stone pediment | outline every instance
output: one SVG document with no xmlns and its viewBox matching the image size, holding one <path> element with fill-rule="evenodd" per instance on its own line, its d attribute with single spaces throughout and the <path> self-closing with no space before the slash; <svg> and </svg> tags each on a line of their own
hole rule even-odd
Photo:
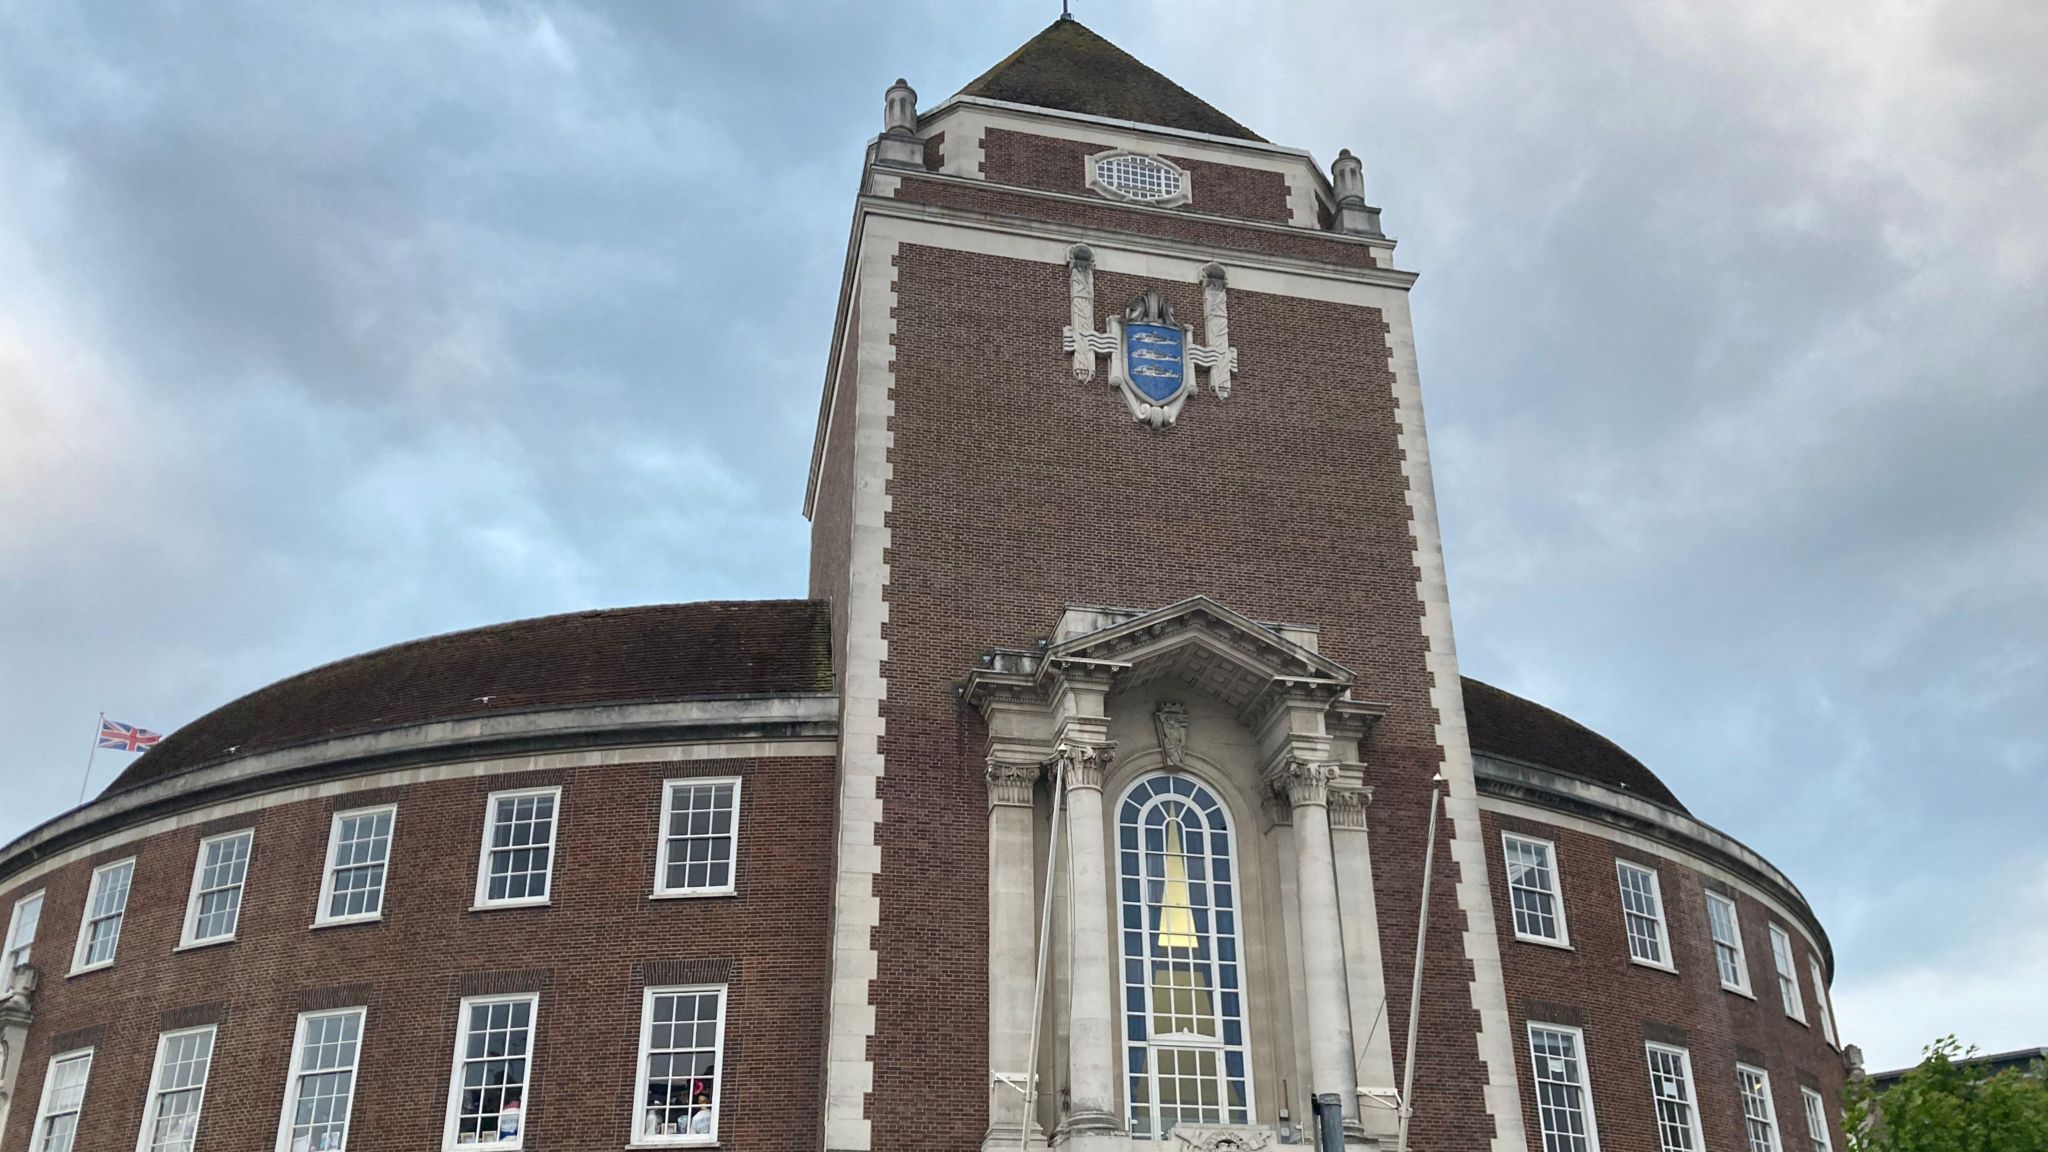
<svg viewBox="0 0 2048 1152">
<path fill-rule="evenodd" d="M 1332 701 L 1344 695 L 1355 681 L 1354 673 L 1290 635 L 1312 639 L 1310 630 L 1258 622 L 1205 596 L 1197 596 L 1154 610 L 1075 608 L 1064 613 L 1051 641 L 1034 651 L 1008 650 L 990 653 L 969 680 L 967 694 L 979 705 L 997 694 L 1043 696 L 1057 677 L 1081 675 L 1107 679 L 1109 692 L 1116 693 L 1161 681 L 1182 683 L 1224 704 L 1249 720 L 1284 696 L 1306 696 Z"/>
</svg>

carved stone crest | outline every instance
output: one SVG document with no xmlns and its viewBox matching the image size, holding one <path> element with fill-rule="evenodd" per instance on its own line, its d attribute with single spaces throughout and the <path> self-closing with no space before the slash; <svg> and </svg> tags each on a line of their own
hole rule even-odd
<svg viewBox="0 0 2048 1152">
<path fill-rule="evenodd" d="M 1196 1152 L 1260 1152 L 1273 1144 L 1273 1133 L 1265 1129 L 1246 1127 L 1196 1127 L 1177 1125 L 1171 1132 L 1183 1148 Z"/>
<path fill-rule="evenodd" d="M 1094 379 L 1097 356 L 1111 357 L 1110 380 L 1120 390 L 1135 419 L 1157 429 L 1173 424 L 1187 399 L 1195 392 L 1197 369 L 1206 369 L 1212 393 L 1220 400 L 1229 397 L 1237 364 L 1237 351 L 1229 346 L 1226 277 L 1223 267 L 1213 263 L 1202 268 L 1204 341 L 1197 344 L 1191 326 L 1176 322 L 1171 306 L 1157 288 L 1148 288 L 1119 315 L 1108 320 L 1108 332 L 1094 331 L 1094 253 L 1083 244 L 1069 249 L 1070 322 L 1063 330 L 1063 350 L 1071 356 L 1075 379 L 1085 382 Z"/>
<path fill-rule="evenodd" d="M 1186 706 L 1178 701 L 1162 701 L 1155 710 L 1154 719 L 1162 760 L 1172 771 L 1185 769 L 1187 743 L 1190 721 Z"/>
</svg>

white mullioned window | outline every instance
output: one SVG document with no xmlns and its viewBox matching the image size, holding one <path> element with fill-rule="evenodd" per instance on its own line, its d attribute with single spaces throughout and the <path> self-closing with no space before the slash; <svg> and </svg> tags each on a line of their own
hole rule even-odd
<svg viewBox="0 0 2048 1152">
<path fill-rule="evenodd" d="M 1743 1109 L 1747 1146 L 1750 1152 L 1781 1152 L 1777 1124 L 1768 1075 L 1765 1071 L 1744 1065 L 1737 1065 L 1738 1083 Z"/>
<path fill-rule="evenodd" d="M 1580 1028 L 1531 1022 L 1528 1026 L 1532 1067 L 1543 1152 L 1598 1152 L 1599 1147 L 1590 1093 L 1583 1034 Z"/>
<path fill-rule="evenodd" d="M 195 862 L 194 876 L 180 943 L 181 948 L 232 940 L 236 934 L 253 843 L 253 830 L 243 830 L 206 838 L 200 842 Z"/>
<path fill-rule="evenodd" d="M 1235 898 L 1238 882 L 1229 812 L 1210 789 L 1185 773 L 1167 772 L 1141 778 L 1125 793 L 1118 810 L 1118 913 L 1120 918 L 1127 1123 L 1133 1138 L 1164 1141 L 1177 1125 L 1246 1125 L 1253 1110 L 1240 932 Z"/>
<path fill-rule="evenodd" d="M 649 988 L 645 992 L 640 1037 L 632 1143 L 642 1147 L 717 1143 L 726 987 L 719 985 Z"/>
<path fill-rule="evenodd" d="M 1840 1047 L 1832 1016 L 1829 993 L 1817 955 L 1809 953 L 1809 970 L 1816 998 L 1816 1004 L 1820 1017 L 1824 1038 L 1831 1047 Z"/>
<path fill-rule="evenodd" d="M 334 813 L 315 926 L 380 919 L 382 913 L 396 809 L 395 804 Z"/>
<path fill-rule="evenodd" d="M 46 894 L 40 890 L 16 900 L 11 911 L 3 948 L 0 948 L 0 996 L 6 995 L 11 989 L 16 969 L 29 964 Z"/>
<path fill-rule="evenodd" d="M 52 1058 L 44 1081 L 40 1105 L 32 1128 L 29 1147 L 34 1152 L 73 1152 L 75 1139 L 94 1053 L 91 1048 L 58 1054 Z"/>
<path fill-rule="evenodd" d="M 1704 1152 L 1705 1145 L 1696 1100 L 1696 1094 L 1688 1051 L 1684 1048 L 1649 1042 L 1646 1049 L 1653 1103 L 1659 1142 L 1659 1152 Z"/>
<path fill-rule="evenodd" d="M 136 1152 L 193 1152 L 215 1043 L 216 1027 L 208 1026 L 164 1033 L 160 1036 Z"/>
<path fill-rule="evenodd" d="M 559 786 L 492 793 L 488 798 L 475 901 L 479 908 L 546 904 L 551 896 L 551 875 L 561 795 Z"/>
<path fill-rule="evenodd" d="M 664 785 L 663 816 L 654 891 L 657 896 L 721 895 L 734 893 L 737 828 L 741 783 L 738 778 L 669 780 Z"/>
<path fill-rule="evenodd" d="M 1806 1021 L 1802 997 L 1797 978 L 1791 938 L 1781 926 L 1774 923 L 1769 926 L 1772 955 L 1785 1015 L 1803 1023 Z"/>
<path fill-rule="evenodd" d="M 1706 894 L 1709 923 L 1721 985 L 1726 989 L 1749 995 L 1749 978 L 1741 935 L 1737 906 L 1732 899 L 1711 891 Z"/>
<path fill-rule="evenodd" d="M 133 877 L 135 861 L 133 857 L 99 867 L 92 874 L 72 968 L 74 974 L 108 966 L 114 962 Z"/>
<path fill-rule="evenodd" d="M 1116 152 L 1092 158 L 1090 166 L 1096 186 L 1117 198 L 1149 203 L 1161 203 L 1179 198 L 1185 187 L 1185 175 L 1179 167 L 1155 157 L 1139 153 Z"/>
<path fill-rule="evenodd" d="M 1617 873 L 1629 952 L 1632 960 L 1658 967 L 1671 968 L 1672 964 L 1658 873 L 1653 869 L 1617 860 Z"/>
<path fill-rule="evenodd" d="M 360 1007 L 302 1013 L 297 1019 L 276 1152 L 340 1152 L 346 1148 L 366 1009 Z"/>
<path fill-rule="evenodd" d="M 1832 1152 L 1832 1148 L 1825 1103 L 1820 1094 L 1813 1089 L 1802 1087 L 1801 1094 L 1810 1146 L 1810 1152 Z"/>
<path fill-rule="evenodd" d="M 511 1150 L 522 1148 L 525 1119 L 528 1113 L 532 1055 L 539 998 L 538 993 L 464 998 L 460 1007 L 443 1147 L 450 1150 L 462 1148 Z"/>
<path fill-rule="evenodd" d="M 1518 939 L 1561 945 L 1569 945 L 1555 845 L 1550 842 L 1510 833 L 1503 833 L 1503 843 L 1515 934 Z"/>
</svg>

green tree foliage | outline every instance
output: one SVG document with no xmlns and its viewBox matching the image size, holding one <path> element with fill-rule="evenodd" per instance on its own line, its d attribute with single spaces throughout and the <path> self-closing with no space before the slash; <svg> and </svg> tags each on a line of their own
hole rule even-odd
<svg viewBox="0 0 2048 1152">
<path fill-rule="evenodd" d="M 1926 1047 L 1924 1060 L 1883 1093 L 1874 1093 L 1867 1079 L 1850 1083 L 1845 1100 L 1845 1122 L 1850 1152 L 2048 1152 L 2048 1070 L 2039 1065 L 2027 1070 L 2010 1069 L 1988 1077 L 1972 1064 L 1977 1048 L 1964 1049 L 1952 1035 Z"/>
</svg>

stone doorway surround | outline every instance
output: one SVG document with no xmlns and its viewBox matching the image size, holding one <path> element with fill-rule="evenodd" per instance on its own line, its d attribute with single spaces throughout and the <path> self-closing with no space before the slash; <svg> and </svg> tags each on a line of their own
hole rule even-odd
<svg viewBox="0 0 2048 1152">
<path fill-rule="evenodd" d="M 982 713 L 988 729 L 990 1078 L 988 1149 L 1047 1144 L 1084 1150 L 1158 1145 L 1126 1134 L 1111 795 L 1135 777 L 1118 764 L 1201 772 L 1241 801 L 1235 815 L 1246 874 L 1243 900 L 1279 905 L 1244 909 L 1243 922 L 1267 927 L 1246 941 L 1246 991 L 1265 1019 L 1250 1020 L 1254 1124 L 1243 1133 L 1271 1132 L 1282 1116 L 1305 1128 L 1310 1094 L 1336 1092 L 1346 1103 L 1347 1145 L 1372 1148 L 1393 1134 L 1395 1112 L 1383 1105 L 1395 1084 L 1365 819 L 1370 794 L 1363 748 L 1386 706 L 1351 698 L 1355 674 L 1318 653 L 1313 626 L 1260 623 L 1201 595 L 1154 610 L 1078 606 L 1065 609 L 1048 637 L 1028 648 L 990 650 L 961 686 L 962 698 Z M 1024 1106 L 1050 813 L 1062 801 L 1069 821 L 1053 899 L 1067 915 L 1055 917 L 1040 1032 L 1038 1107 L 1028 1118 Z M 1055 779 L 1064 780 L 1064 797 L 1051 796 Z"/>
</svg>

